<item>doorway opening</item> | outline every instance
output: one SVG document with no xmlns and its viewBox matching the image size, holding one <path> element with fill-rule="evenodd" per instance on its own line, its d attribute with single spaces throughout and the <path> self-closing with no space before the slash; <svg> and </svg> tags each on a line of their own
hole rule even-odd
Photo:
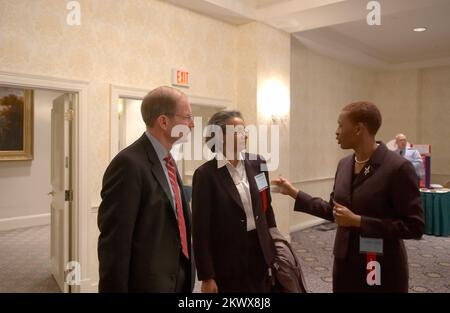
<svg viewBox="0 0 450 313">
<path fill-rule="evenodd" d="M 142 98 L 136 97 L 119 97 L 117 104 L 117 124 L 118 132 L 117 141 L 115 144 L 118 152 L 131 144 L 141 136 L 146 129 L 146 126 L 142 119 L 140 107 L 141 109 Z M 177 167 L 184 184 L 187 188 L 187 192 L 189 193 L 189 187 L 192 183 L 192 177 L 195 170 L 197 168 L 205 162 L 205 160 L 183 159 L 177 160 Z M 222 109 L 226 108 L 225 106 L 211 105 L 200 103 L 191 102 L 191 108 L 193 116 L 202 119 L 201 125 L 206 126 L 209 119 L 213 114 Z M 173 147 L 172 154 L 176 155 L 179 153 L 183 153 L 182 145 L 178 145 Z M 190 151 L 194 151 L 194 141 L 191 139 L 191 147 Z"/>
<path fill-rule="evenodd" d="M 29 127 L 31 131 L 22 134 L 23 140 L 30 140 L 32 144 L 31 158 L 19 160 L 10 160 L 3 158 L 0 162 L 0 196 L 2 200 L 0 206 L 0 278 L 0 292 L 71 292 L 78 291 L 67 280 L 67 275 L 69 260 L 77 260 L 78 221 L 77 216 L 77 176 L 78 164 L 77 159 L 76 130 L 73 122 L 78 104 L 78 93 L 21 86 L 0 85 L 0 99 L 6 100 L 8 96 L 16 94 L 19 102 L 15 103 L 0 100 L 0 129 L 5 133 L 11 126 L 10 115 L 6 115 L 6 111 L 20 110 L 20 92 L 25 91 L 31 94 L 31 102 L 26 104 L 31 108 L 29 121 L 19 113 L 15 122 L 21 123 L 24 130 Z M 0 153 L 4 152 L 2 148 L 2 138 L 0 138 Z"/>
</svg>

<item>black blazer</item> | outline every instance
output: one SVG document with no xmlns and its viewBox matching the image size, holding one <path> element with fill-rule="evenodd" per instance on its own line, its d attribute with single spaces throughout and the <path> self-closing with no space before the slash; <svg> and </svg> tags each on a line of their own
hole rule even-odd
<svg viewBox="0 0 450 313">
<path fill-rule="evenodd" d="M 180 262 L 181 245 L 176 214 L 170 199 L 171 195 L 168 183 L 161 164 L 151 143 L 144 132 L 138 140 L 120 152 L 112 161 L 105 172 L 103 180 L 103 187 L 101 193 L 102 199 L 98 215 L 98 225 L 100 232 L 98 243 L 99 271 L 100 280 L 99 287 L 99 292 L 174 292 L 176 287 L 176 280 Z M 178 174 L 178 182 L 180 186 L 190 255 L 192 261 L 191 239 L 191 216 L 189 207 L 184 194 L 182 182 Z M 187 278 L 192 291 L 194 283 L 194 266 L 188 261 L 191 270 Z"/>
<path fill-rule="evenodd" d="M 295 202 L 295 210 L 315 215 L 332 221 L 334 220 L 332 212 L 333 206 L 332 199 L 348 208 L 354 213 L 362 216 L 360 228 L 342 227 L 337 228 L 334 247 L 335 259 L 348 261 L 365 262 L 365 256 L 359 253 L 359 237 L 383 238 L 384 254 L 378 258 L 385 273 L 390 275 L 389 280 L 401 282 L 400 290 L 407 290 L 408 280 L 408 268 L 406 251 L 402 239 L 420 239 L 424 231 L 424 214 L 417 176 L 411 163 L 399 155 L 387 149 L 385 144 L 381 143 L 366 165 L 353 181 L 354 163 L 354 154 L 347 156 L 340 161 L 336 171 L 334 187 L 329 202 L 311 196 L 300 191 Z M 350 277 L 354 274 L 349 267 L 349 273 L 335 273 L 335 277 Z M 390 286 L 382 281 L 382 285 L 388 290 Z M 359 266 L 365 271 L 363 263 Z"/>
<path fill-rule="evenodd" d="M 218 284 L 230 278 L 245 274 L 242 270 L 241 255 L 245 255 L 247 230 L 246 229 L 246 216 L 241 199 L 234 183 L 226 167 L 218 168 L 216 159 L 212 159 L 201 166 L 195 171 L 193 178 L 192 204 L 193 212 L 193 242 L 199 281 L 214 278 Z M 268 184 L 270 184 L 268 172 L 261 170 L 261 163 L 265 167 L 265 162 L 259 157 L 255 160 L 250 160 L 247 153 L 244 164 L 249 183 L 257 234 L 267 267 L 271 265 L 275 252 L 269 229 L 276 226 L 275 218 L 271 204 L 270 187 L 267 191 L 267 210 L 263 213 L 262 197 L 258 190 L 254 177 L 264 171 Z"/>
</svg>

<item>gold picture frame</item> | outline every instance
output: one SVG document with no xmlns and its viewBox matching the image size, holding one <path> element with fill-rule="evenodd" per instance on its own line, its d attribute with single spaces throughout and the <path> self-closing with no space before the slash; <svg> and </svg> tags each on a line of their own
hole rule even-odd
<svg viewBox="0 0 450 313">
<path fill-rule="evenodd" d="M 33 107 L 34 105 L 33 90 L 28 89 L 0 86 L 0 161 L 14 161 L 33 160 L 33 128 L 34 114 Z"/>
</svg>

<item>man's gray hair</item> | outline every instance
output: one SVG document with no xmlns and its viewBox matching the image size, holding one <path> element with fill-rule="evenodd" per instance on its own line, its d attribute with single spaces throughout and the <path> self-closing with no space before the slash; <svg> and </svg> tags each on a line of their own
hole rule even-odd
<svg viewBox="0 0 450 313">
<path fill-rule="evenodd" d="M 222 139 L 225 134 L 226 130 L 227 121 L 233 118 L 238 118 L 243 119 L 241 112 L 236 110 L 223 110 L 215 113 L 209 120 L 207 126 L 207 130 L 213 130 L 219 126 L 222 131 Z M 205 141 L 209 149 L 213 152 L 215 152 L 215 147 L 218 143 L 214 139 L 216 135 L 214 131 L 206 136 Z"/>
</svg>

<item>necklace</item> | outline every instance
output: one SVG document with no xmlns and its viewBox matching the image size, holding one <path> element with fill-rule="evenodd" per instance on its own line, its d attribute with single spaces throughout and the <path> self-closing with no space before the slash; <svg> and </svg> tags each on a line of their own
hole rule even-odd
<svg viewBox="0 0 450 313">
<path fill-rule="evenodd" d="M 358 161 L 356 156 L 356 154 L 354 159 L 356 163 L 361 164 L 365 164 L 370 158 L 367 159 L 362 161 Z"/>
<path fill-rule="evenodd" d="M 354 159 L 357 164 L 365 164 L 368 160 L 369 162 L 370 157 L 367 159 L 362 161 L 358 161 L 356 155 L 356 153 Z M 376 149 L 379 145 L 379 143 L 377 143 L 376 146 L 375 150 L 373 151 L 377 150 Z"/>
</svg>

